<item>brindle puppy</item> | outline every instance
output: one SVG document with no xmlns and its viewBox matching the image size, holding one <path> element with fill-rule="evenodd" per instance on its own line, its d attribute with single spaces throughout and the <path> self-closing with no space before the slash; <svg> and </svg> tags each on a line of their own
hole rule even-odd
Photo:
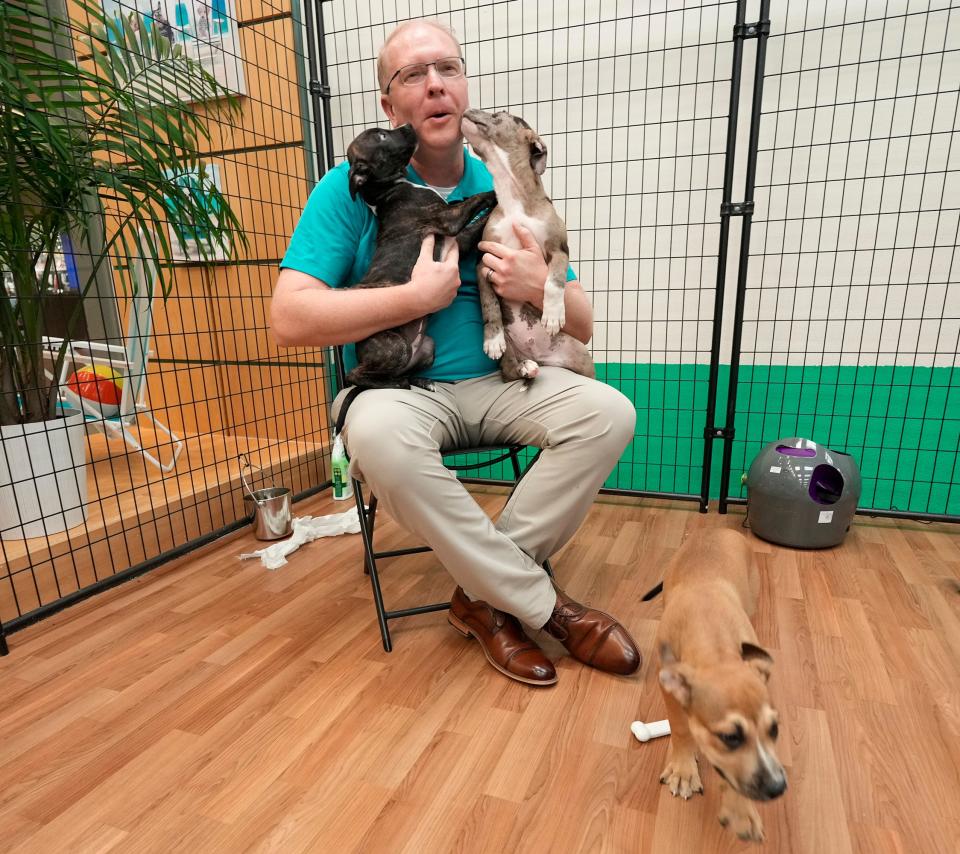
<svg viewBox="0 0 960 854">
<path fill-rule="evenodd" d="M 361 133 L 349 146 L 347 156 L 350 164 L 349 187 L 352 198 L 358 194 L 376 213 L 379 225 L 376 247 L 369 269 L 357 287 L 383 287 L 409 282 L 425 237 L 436 234 L 435 260 L 440 260 L 445 236 L 456 239 L 461 255 L 474 249 L 496 199 L 495 192 L 482 193 L 449 205 L 432 189 L 412 184 L 405 176 L 405 170 L 417 146 L 417 135 L 411 126 L 405 125 L 393 130 L 371 128 Z M 348 383 L 364 388 L 409 388 L 411 384 L 431 388 L 431 383 L 411 375 L 430 367 L 434 358 L 434 342 L 426 333 L 426 317 L 375 334 L 356 344 L 358 365 L 346 375 Z"/>
</svg>

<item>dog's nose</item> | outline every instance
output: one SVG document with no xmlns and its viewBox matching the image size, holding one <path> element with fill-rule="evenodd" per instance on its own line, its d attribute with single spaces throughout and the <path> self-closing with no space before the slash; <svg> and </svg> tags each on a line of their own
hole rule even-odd
<svg viewBox="0 0 960 854">
<path fill-rule="evenodd" d="M 766 797 L 772 800 L 781 796 L 785 791 L 787 787 L 787 781 L 785 775 L 782 774 L 768 781 L 764 788 L 764 793 Z"/>
</svg>

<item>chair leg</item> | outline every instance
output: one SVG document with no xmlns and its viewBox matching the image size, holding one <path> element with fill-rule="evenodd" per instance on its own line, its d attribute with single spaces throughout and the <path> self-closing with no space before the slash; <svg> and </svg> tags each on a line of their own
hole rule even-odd
<svg viewBox="0 0 960 854">
<path fill-rule="evenodd" d="M 371 546 L 370 550 L 371 558 L 375 563 L 375 558 L 372 557 L 374 553 L 374 541 L 376 514 L 378 503 L 377 497 L 371 493 L 366 508 L 365 515 Z M 369 575 L 369 568 L 366 562 L 364 564 L 364 574 Z M 361 509 L 357 512 L 362 513 L 365 511 Z"/>
<path fill-rule="evenodd" d="M 354 479 L 353 484 L 364 550 L 365 571 L 369 574 L 376 611 L 381 634 L 383 647 L 386 652 L 392 652 L 392 644 L 387 621 L 374 553 L 372 530 L 364 505 L 361 484 Z M 371 505 L 374 505 L 375 498 L 371 495 Z"/>
<path fill-rule="evenodd" d="M 369 498 L 368 513 L 370 532 L 372 541 L 376 518 L 376 514 L 378 506 L 378 500 L 375 495 L 371 494 Z"/>
<path fill-rule="evenodd" d="M 511 451 L 510 457 L 514 473 L 514 478 L 516 484 L 522 478 L 522 472 L 519 461 L 518 451 L 514 447 Z"/>
</svg>

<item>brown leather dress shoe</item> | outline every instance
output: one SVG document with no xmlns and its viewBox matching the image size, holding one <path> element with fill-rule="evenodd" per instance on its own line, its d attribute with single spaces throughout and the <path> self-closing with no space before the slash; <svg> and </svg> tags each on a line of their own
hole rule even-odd
<svg viewBox="0 0 960 854">
<path fill-rule="evenodd" d="M 562 643 L 574 658 L 600 670 L 621 675 L 629 675 L 640 669 L 642 657 L 635 643 L 627 631 L 611 616 L 601 611 L 587 607 L 571 599 L 557 588 L 557 603 L 552 614 L 543 629 Z"/>
<path fill-rule="evenodd" d="M 495 669 L 512 679 L 531 685 L 551 685 L 557 683 L 557 674 L 552 663 L 535 643 L 526 636 L 517 618 L 493 608 L 484 601 L 469 601 L 462 588 L 457 587 L 451 599 L 448 621 L 455 629 L 466 637 L 473 637 L 478 640 L 486 658 Z"/>
</svg>

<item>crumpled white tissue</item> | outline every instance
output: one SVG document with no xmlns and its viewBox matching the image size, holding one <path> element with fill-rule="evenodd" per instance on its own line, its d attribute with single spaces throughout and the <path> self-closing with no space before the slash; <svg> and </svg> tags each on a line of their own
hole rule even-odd
<svg viewBox="0 0 960 854">
<path fill-rule="evenodd" d="M 269 570 L 275 570 L 287 564 L 286 556 L 296 550 L 302 545 L 319 538 L 349 533 L 359 533 L 360 527 L 356 506 L 342 513 L 316 517 L 307 516 L 294 518 L 292 522 L 293 533 L 288 538 L 253 552 L 240 554 L 239 559 L 261 558 L 263 564 Z"/>
</svg>

